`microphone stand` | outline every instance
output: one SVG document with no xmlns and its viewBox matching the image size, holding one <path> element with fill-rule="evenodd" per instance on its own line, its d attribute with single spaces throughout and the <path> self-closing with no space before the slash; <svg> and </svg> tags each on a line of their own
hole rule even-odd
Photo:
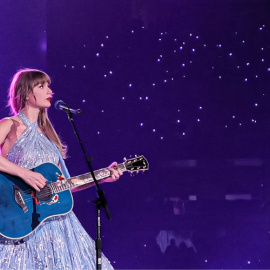
<svg viewBox="0 0 270 270">
<path fill-rule="evenodd" d="M 101 269 L 102 265 L 102 247 L 101 228 L 101 207 L 103 207 L 105 211 L 107 217 L 110 221 L 112 219 L 108 208 L 107 202 L 104 191 L 100 188 L 95 176 L 91 163 L 92 158 L 88 156 L 87 155 L 84 147 L 81 140 L 74 122 L 73 116 L 70 110 L 68 109 L 64 111 L 67 113 L 68 119 L 71 123 L 75 134 L 79 143 L 87 164 L 90 171 L 96 187 L 97 191 L 98 199 L 93 203 L 96 205 L 97 211 L 96 232 L 97 236 L 96 237 L 95 243 L 96 251 L 96 269 Z"/>
</svg>

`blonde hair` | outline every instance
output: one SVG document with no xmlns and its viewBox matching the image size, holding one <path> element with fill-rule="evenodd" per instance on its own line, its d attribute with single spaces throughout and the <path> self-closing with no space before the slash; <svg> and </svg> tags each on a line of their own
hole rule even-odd
<svg viewBox="0 0 270 270">
<path fill-rule="evenodd" d="M 29 94 L 33 92 L 33 88 L 39 84 L 44 84 L 45 82 L 49 84 L 51 83 L 50 77 L 44 72 L 36 69 L 30 69 L 26 68 L 18 71 L 13 77 L 10 85 L 9 92 L 9 99 L 8 106 L 10 107 L 12 115 L 15 115 L 22 109 L 26 106 L 26 101 Z M 51 141 L 55 143 L 64 159 L 67 155 L 67 145 L 63 144 L 60 138 L 57 134 L 51 122 L 48 117 L 47 110 L 48 109 L 42 108 L 39 113 L 38 118 L 38 126 Z"/>
</svg>

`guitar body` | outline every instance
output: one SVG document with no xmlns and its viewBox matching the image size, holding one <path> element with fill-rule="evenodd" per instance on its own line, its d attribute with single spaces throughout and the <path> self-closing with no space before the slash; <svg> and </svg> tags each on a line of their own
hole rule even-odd
<svg viewBox="0 0 270 270">
<path fill-rule="evenodd" d="M 32 170 L 40 173 L 48 180 L 46 186 L 38 192 L 24 182 L 20 178 L 0 172 L 0 235 L 10 239 L 18 240 L 24 238 L 29 235 L 34 231 L 47 219 L 51 217 L 68 214 L 73 209 L 73 198 L 70 190 L 93 182 L 92 173 L 88 173 L 67 179 L 61 177 L 62 173 L 58 167 L 51 163 L 43 163 Z M 116 167 L 123 172 L 128 171 L 131 173 L 148 170 L 149 166 L 148 162 L 144 156 L 136 156 L 135 158 L 129 159 Z M 110 170 L 107 168 L 94 171 L 96 181 L 110 177 Z"/>
<path fill-rule="evenodd" d="M 47 219 L 53 216 L 63 215 L 69 213 L 73 207 L 73 198 L 69 189 L 67 190 L 57 192 L 57 185 L 61 185 L 61 182 L 58 177 L 63 174 L 58 167 L 51 163 L 45 163 L 33 169 L 33 171 L 41 173 L 48 181 L 48 184 L 39 192 L 35 193 L 33 188 L 32 188 L 19 178 L 4 173 L 0 173 L 0 234 L 5 237 L 12 239 L 21 239 L 27 236 L 31 233 L 43 222 Z M 55 183 L 53 190 L 51 187 L 51 183 Z"/>
</svg>

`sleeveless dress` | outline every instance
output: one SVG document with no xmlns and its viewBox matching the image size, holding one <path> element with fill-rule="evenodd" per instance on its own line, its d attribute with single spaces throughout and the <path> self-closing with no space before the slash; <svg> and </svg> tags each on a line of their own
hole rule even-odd
<svg viewBox="0 0 270 270">
<path fill-rule="evenodd" d="M 8 239 L 0 235 L 0 269 L 23 269 L 27 270 L 36 269 L 74 269 L 78 270 L 85 269 L 96 269 L 95 243 L 86 232 L 73 212 L 66 215 L 49 218 L 44 222 L 30 235 L 25 238 L 21 243 L 17 241 Z M 39 131 L 37 122 L 31 123 L 27 117 L 20 111 L 18 115 L 26 127 L 24 133 L 20 136 L 11 149 L 8 154 L 7 159 L 12 162 L 22 167 L 29 169 L 33 168 L 45 162 L 50 162 L 56 165 L 61 164 L 65 177 L 69 177 L 68 172 L 60 153 L 55 145 L 45 136 Z M 106 257 L 102 254 L 102 269 L 114 269 Z"/>
</svg>

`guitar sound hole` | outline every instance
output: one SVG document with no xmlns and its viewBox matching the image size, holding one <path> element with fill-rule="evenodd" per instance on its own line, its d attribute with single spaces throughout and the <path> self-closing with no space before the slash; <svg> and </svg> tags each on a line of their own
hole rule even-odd
<svg viewBox="0 0 270 270">
<path fill-rule="evenodd" d="M 51 199 L 52 197 L 52 193 L 51 189 L 47 184 L 45 187 L 40 190 L 40 192 L 36 192 L 36 196 L 39 200 L 46 201 Z"/>
</svg>

